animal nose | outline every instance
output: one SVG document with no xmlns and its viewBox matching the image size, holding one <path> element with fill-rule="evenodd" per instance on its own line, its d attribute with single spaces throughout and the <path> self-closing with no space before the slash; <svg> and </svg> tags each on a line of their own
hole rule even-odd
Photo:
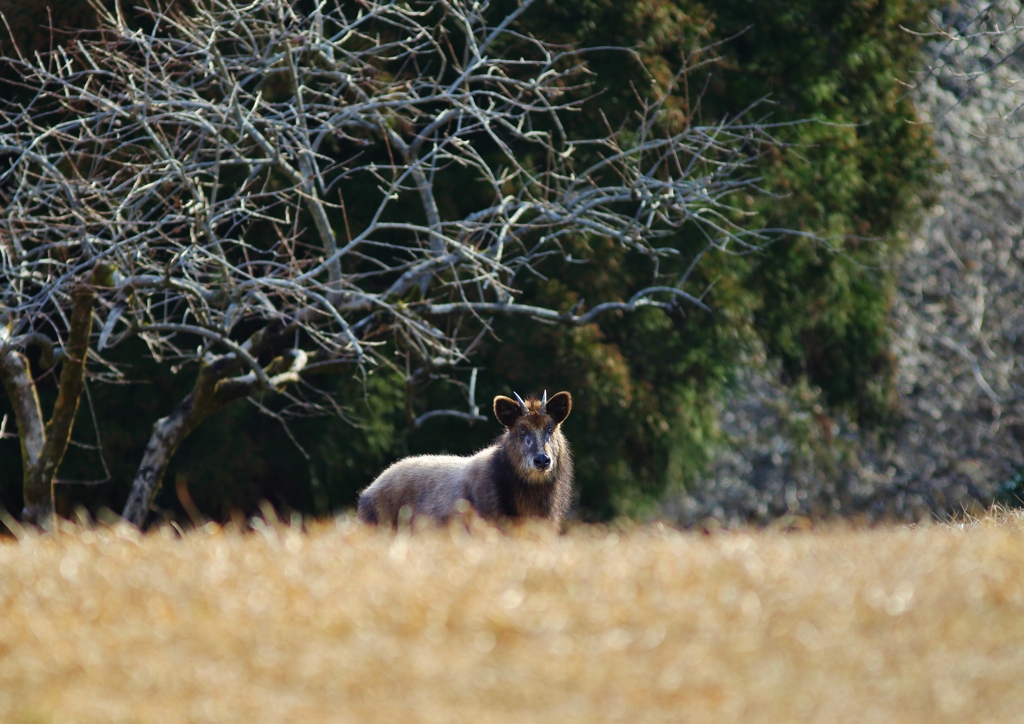
<svg viewBox="0 0 1024 724">
<path fill-rule="evenodd" d="M 534 461 L 534 465 L 538 468 L 544 470 L 548 469 L 551 464 L 551 459 L 546 453 L 540 453 L 535 456 Z"/>
</svg>

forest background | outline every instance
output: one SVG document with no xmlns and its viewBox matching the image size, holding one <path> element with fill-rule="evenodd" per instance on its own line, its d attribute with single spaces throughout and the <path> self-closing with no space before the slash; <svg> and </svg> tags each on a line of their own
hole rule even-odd
<svg viewBox="0 0 1024 724">
<path fill-rule="evenodd" d="M 568 328 L 524 319 L 499 319 L 458 376 L 475 372 L 478 401 L 500 393 L 572 390 L 575 406 L 566 430 L 576 452 L 579 518 L 661 514 L 684 523 L 767 521 L 786 515 L 919 518 L 1012 496 L 1018 479 L 1013 363 L 1016 329 L 1012 311 L 978 318 L 979 287 L 996 276 L 1012 291 L 1021 235 L 1003 207 L 987 210 L 994 228 L 960 229 L 952 192 L 963 206 L 985 200 L 993 174 L 984 169 L 974 191 L 951 175 L 950 154 L 957 150 L 955 113 L 970 108 L 971 94 L 1013 102 L 992 85 L 987 94 L 924 73 L 944 47 L 927 33 L 975 18 L 970 8 L 934 2 L 727 2 L 634 1 L 539 4 L 519 20 L 522 30 L 553 42 L 589 47 L 635 47 L 637 57 L 610 50 L 588 53 L 594 95 L 575 118 L 573 133 L 600 135 L 605 116 L 614 126 L 647 88 L 663 88 L 696 48 L 713 46 L 717 62 L 694 71 L 664 104 L 682 119 L 697 113 L 703 125 L 745 114 L 771 125 L 782 144 L 759 160 L 762 193 L 743 198 L 748 229 L 787 229 L 751 255 L 707 255 L 690 280 L 709 310 L 692 307 L 606 315 L 585 326 Z M 422 410 L 466 407 L 465 390 L 441 377 L 415 380 L 381 368 L 364 380 L 340 376 L 332 381 L 342 415 L 279 419 L 240 399 L 204 422 L 173 458 L 154 508 L 157 515 L 183 517 L 189 496 L 201 514 L 215 518 L 254 511 L 263 499 L 279 507 L 321 516 L 353 505 L 358 492 L 392 459 L 421 452 L 469 453 L 494 438 L 497 424 L 446 417 L 410 424 Z M 93 378 L 58 478 L 58 510 L 121 508 L 153 423 L 184 398 L 195 379 L 128 346 L 113 353 L 134 384 L 108 384 Z M 645 269 L 613 244 L 591 239 L 601 263 L 552 265 L 522 288 L 520 298 L 567 310 L 588 295 L 627 298 Z M 61 41 L 30 3 L 0 0 L 0 9 L 23 46 L 44 50 Z M 0 443 L 0 505 L 21 510 L 21 465 L 16 437 L 10 431 Z M 90 28 L 96 15 L 87 2 L 65 1 L 50 9 L 53 28 Z M 57 388 L 34 355 L 44 408 L 51 406 Z M 671 241 L 685 257 L 694 244 L 685 229 Z M 1002 174 L 995 197 L 1013 197 L 1012 175 Z M 978 112 L 963 135 L 978 134 L 989 114 Z M 995 148 L 991 156 L 1010 164 L 1008 148 Z M 269 394 L 257 401 L 274 412 L 279 403 Z M 444 203 L 458 204 L 457 188 Z"/>
</svg>

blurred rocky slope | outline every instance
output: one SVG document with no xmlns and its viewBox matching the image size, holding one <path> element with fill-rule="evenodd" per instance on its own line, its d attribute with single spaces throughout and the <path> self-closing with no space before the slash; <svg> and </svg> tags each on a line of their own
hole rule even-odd
<svg viewBox="0 0 1024 724">
<path fill-rule="evenodd" d="M 826 517 L 837 515 L 882 519 L 918 520 L 933 515 L 941 517 L 1010 496 L 1024 477 L 1024 406 L 1022 361 L 1016 358 L 1024 349 L 1024 124 L 1024 56 L 1018 48 L 1024 40 L 1020 3 L 984 3 L 971 1 L 934 16 L 936 27 L 944 30 L 929 44 L 930 68 L 912 87 L 922 120 L 933 125 L 941 166 L 938 196 L 906 249 L 892 316 L 898 371 L 897 422 L 888 435 L 862 434 L 849 419 L 833 417 L 818 403 L 819 392 L 798 381 L 786 384 L 756 349 L 721 413 L 724 446 L 707 473 L 690 491 L 667 498 L 661 514 L 688 526 L 711 520 L 724 524 L 765 523 L 787 515 Z"/>
</svg>

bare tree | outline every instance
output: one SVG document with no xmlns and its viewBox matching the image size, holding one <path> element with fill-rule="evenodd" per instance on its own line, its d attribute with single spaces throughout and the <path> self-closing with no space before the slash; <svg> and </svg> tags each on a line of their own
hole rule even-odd
<svg viewBox="0 0 1024 724">
<path fill-rule="evenodd" d="M 519 315 L 563 325 L 587 324 L 606 311 L 699 304 L 701 290 L 686 290 L 690 272 L 668 280 L 657 272 L 660 258 L 679 252 L 658 242 L 689 224 L 702 231 L 703 249 L 746 253 L 758 247 L 760 232 L 744 230 L 730 200 L 757 186 L 754 164 L 771 140 L 764 126 L 734 122 L 664 131 L 661 102 L 638 103 L 633 119 L 599 138 L 572 138 L 565 129 L 565 116 L 579 109 L 589 79 L 581 52 L 540 41 L 516 29 L 531 0 L 494 22 L 489 3 L 442 0 L 414 3 L 379 0 L 321 0 L 306 14 L 287 0 L 195 0 L 187 12 L 151 5 L 140 28 L 100 8 L 102 28 L 38 59 L 13 58 L 31 101 L 5 107 L 0 118 L 2 275 L 0 302 L 8 330 L 0 347 L 1 372 L 16 408 L 27 468 L 42 459 L 45 470 L 26 478 L 26 501 L 51 483 L 61 456 L 38 452 L 37 412 L 28 411 L 34 388 L 22 351 L 31 343 L 64 349 L 61 395 L 80 395 L 85 346 L 99 365 L 104 350 L 139 336 L 158 360 L 199 366 L 193 391 L 168 415 L 155 422 L 123 516 L 141 525 L 173 452 L 196 426 L 228 402 L 265 391 L 304 388 L 316 373 L 366 371 L 378 365 L 445 370 L 466 363 L 495 315 Z M 557 309 L 516 302 L 517 283 L 566 251 L 562 243 L 572 235 L 603 235 L 652 260 L 651 283 L 628 298 L 599 300 L 588 308 Z"/>
</svg>

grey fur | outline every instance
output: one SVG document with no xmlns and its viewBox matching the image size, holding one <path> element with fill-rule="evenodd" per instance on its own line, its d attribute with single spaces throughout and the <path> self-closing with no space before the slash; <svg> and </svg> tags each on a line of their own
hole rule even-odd
<svg viewBox="0 0 1024 724">
<path fill-rule="evenodd" d="M 471 456 L 425 455 L 406 458 L 391 465 L 360 495 L 358 513 L 360 520 L 369 523 L 396 526 L 402 509 L 407 506 L 412 517 L 426 516 L 444 524 L 455 514 L 460 500 L 466 500 L 481 517 L 492 520 L 539 517 L 547 519 L 560 528 L 569 509 L 573 476 L 571 448 L 561 432 L 561 424 L 571 411 L 571 395 L 563 391 L 552 398 L 562 418 L 556 419 L 542 411 L 540 402 L 533 398 L 527 402 L 500 396 L 494 399 L 495 414 L 507 427 L 492 445 Z M 551 466 L 545 469 L 537 461 L 546 455 Z"/>
</svg>

